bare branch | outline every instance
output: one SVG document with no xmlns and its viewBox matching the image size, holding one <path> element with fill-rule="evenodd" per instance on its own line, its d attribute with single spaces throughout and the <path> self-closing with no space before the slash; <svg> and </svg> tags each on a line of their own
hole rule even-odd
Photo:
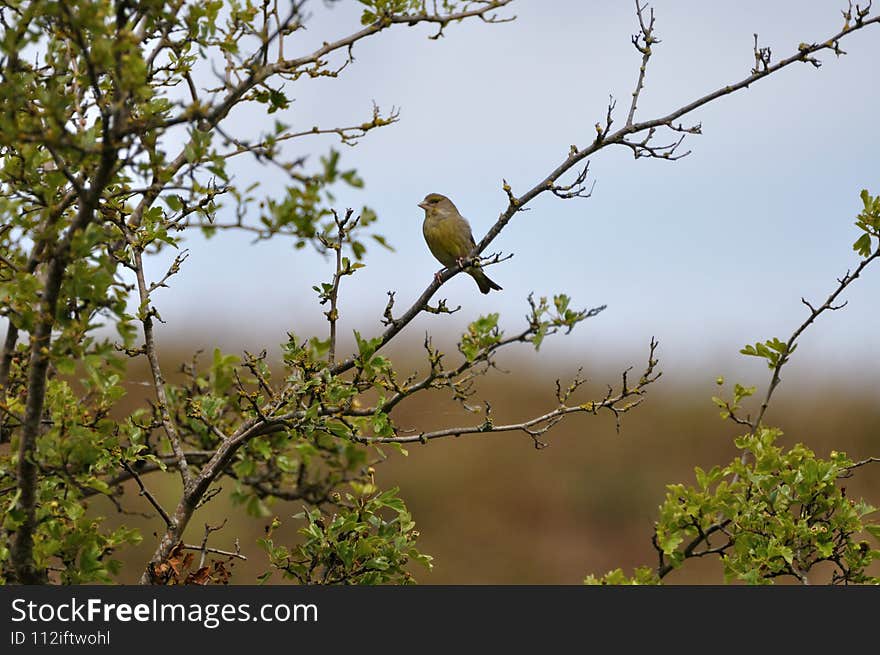
<svg viewBox="0 0 880 655">
<path fill-rule="evenodd" d="M 851 471 L 851 470 L 874 463 L 880 463 L 880 457 L 869 457 L 862 460 L 855 462 L 847 468 Z"/>
<path fill-rule="evenodd" d="M 228 551 L 212 547 L 209 547 L 201 545 L 195 545 L 183 544 L 184 549 L 200 551 L 207 553 L 219 554 L 223 556 L 235 558 L 246 561 L 248 558 L 240 552 L 240 548 L 236 540 L 236 551 Z M 202 557 L 202 563 L 204 560 Z"/>
<path fill-rule="evenodd" d="M 642 402 L 646 387 L 658 379 L 662 373 L 654 371 L 658 362 L 654 357 L 658 343 L 652 338 L 648 362 L 637 386 L 629 387 L 624 373 L 622 386 L 616 393 L 610 392 L 600 400 L 571 406 L 561 403 L 556 409 L 519 423 L 496 425 L 491 421 L 488 409 L 486 421 L 479 425 L 455 427 L 409 435 L 397 435 L 386 437 L 356 437 L 355 440 L 365 444 L 380 443 L 426 443 L 431 440 L 450 436 L 457 437 L 466 435 L 510 432 L 517 431 L 526 433 L 533 439 L 536 448 L 543 448 L 547 444 L 538 439 L 568 414 L 579 413 L 597 414 L 603 410 L 611 412 L 619 422 L 620 416 Z M 581 385 L 576 381 L 574 388 Z"/>
<path fill-rule="evenodd" d="M 460 305 L 454 308 L 448 308 L 446 299 L 439 299 L 437 306 L 426 305 L 424 309 L 426 312 L 434 314 L 451 314 L 457 312 L 462 309 Z"/>
<path fill-rule="evenodd" d="M 336 238 L 332 241 L 321 238 L 324 245 L 335 252 L 335 269 L 329 291 L 321 292 L 321 304 L 330 303 L 330 309 L 324 313 L 329 323 L 329 340 L 328 363 L 331 367 L 335 363 L 337 335 L 336 331 L 338 318 L 338 295 L 340 282 L 342 277 L 353 273 L 354 269 L 343 257 L 342 253 L 344 245 L 350 233 L 357 225 L 360 219 L 360 215 L 352 221 L 353 210 L 349 208 L 341 219 L 336 211 L 332 210 L 334 221 L 337 227 Z"/>
<path fill-rule="evenodd" d="M 757 416 L 751 424 L 751 433 L 756 433 L 760 426 L 774 392 L 781 381 L 780 373 L 783 367 L 788 361 L 796 345 L 797 340 L 806 329 L 815 322 L 820 315 L 827 311 L 835 311 L 843 307 L 846 303 L 835 306 L 834 302 L 847 287 L 858 278 L 869 264 L 880 257 L 880 246 L 871 255 L 862 260 L 853 273 L 847 272 L 843 277 L 838 279 L 838 285 L 818 308 L 814 307 L 802 297 L 802 301 L 810 310 L 809 317 L 794 331 L 785 344 L 785 350 L 780 355 L 772 370 L 771 380 Z"/>
<path fill-rule="evenodd" d="M 389 299 L 383 312 L 382 324 L 388 326 L 395 325 L 396 320 L 393 316 L 392 312 L 395 300 L 395 291 L 388 291 L 387 294 Z"/>
<path fill-rule="evenodd" d="M 168 288 L 166 283 L 168 279 L 179 272 L 180 266 L 188 257 L 188 250 L 183 250 L 178 254 L 161 280 L 150 284 L 147 294 L 148 295 L 159 288 Z"/>
<path fill-rule="evenodd" d="M 172 527 L 172 520 L 161 505 L 146 487 L 137 472 L 124 460 L 120 460 L 120 464 L 135 481 L 140 489 L 140 495 L 144 496 L 157 511 L 165 523 L 168 528 Z"/>
<path fill-rule="evenodd" d="M 457 398 L 465 394 L 465 389 L 473 375 L 472 370 L 483 364 L 494 367 L 493 358 L 498 351 L 507 346 L 518 343 L 530 343 L 540 330 L 545 330 L 544 336 L 554 334 L 559 327 L 549 327 L 542 320 L 538 304 L 531 293 L 528 298 L 531 313 L 527 318 L 528 324 L 522 331 L 494 342 L 484 348 L 470 358 L 466 358 L 455 368 L 445 369 L 442 362 L 442 354 L 433 348 L 429 334 L 425 335 L 424 345 L 430 366 L 430 372 L 422 379 L 417 382 L 409 382 L 394 388 L 395 393 L 380 406 L 345 410 L 346 416 L 369 416 L 380 410 L 387 413 L 402 401 L 425 389 L 434 388 L 449 388 Z M 607 306 L 603 305 L 577 312 L 576 322 L 593 318 L 605 310 Z M 448 310 L 445 306 L 445 302 L 441 301 L 442 313 L 451 313 L 458 310 Z M 327 414 L 335 414 L 339 408 L 327 408 Z M 567 333 L 571 332 L 571 327 L 567 327 Z M 560 399 L 560 404 L 564 403 L 564 399 Z"/>
<path fill-rule="evenodd" d="M 329 128 L 320 128 L 316 126 L 309 129 L 296 132 L 287 132 L 271 138 L 271 150 L 269 140 L 264 140 L 253 144 L 227 136 L 228 141 L 237 147 L 233 150 L 224 154 L 223 158 L 229 159 L 245 153 L 250 153 L 259 158 L 271 159 L 274 155 L 274 150 L 278 143 L 307 136 L 335 134 L 344 145 L 353 146 L 371 130 L 398 122 L 399 118 L 399 110 L 393 107 L 388 115 L 383 117 L 378 106 L 374 105 L 372 120 L 357 125 Z"/>
<path fill-rule="evenodd" d="M 589 160 L 572 183 L 567 185 L 562 185 L 552 184 L 550 190 L 555 196 L 562 199 L 585 198 L 591 197 L 595 184 L 595 179 L 588 191 L 584 183 L 588 175 L 589 167 Z"/>
<path fill-rule="evenodd" d="M 126 236 L 132 248 L 140 305 L 139 313 L 144 333 L 144 349 L 150 368 L 159 411 L 163 427 L 172 449 L 177 459 L 179 472 L 185 489 L 192 485 L 192 476 L 177 428 L 170 413 L 164 378 L 158 358 L 153 328 L 153 318 L 155 311 L 150 305 L 150 297 L 151 289 L 158 285 L 148 288 L 145 280 L 141 249 L 136 242 L 131 231 L 126 228 Z M 175 259 L 172 270 L 179 266 L 178 259 Z M 169 271 L 160 285 L 173 273 Z"/>
<path fill-rule="evenodd" d="M 640 28 L 640 33 L 632 37 L 632 42 L 635 47 L 643 56 L 635 89 L 632 94 L 632 98 L 626 122 L 627 127 L 632 125 L 639 97 L 643 89 L 647 66 L 653 52 L 652 45 L 661 41 L 654 36 L 653 30 L 655 21 L 653 8 L 650 9 L 650 16 L 646 25 L 643 12 L 648 6 L 639 4 L 640 0 L 635 0 L 637 16 Z"/>
<path fill-rule="evenodd" d="M 228 519 L 224 519 L 220 525 L 216 526 L 212 526 L 206 522 L 203 539 L 200 548 L 201 554 L 199 564 L 197 568 L 200 569 L 204 566 L 208 550 L 207 542 L 211 533 L 222 529 L 227 523 Z M 240 556 L 238 545 L 236 542 L 236 549 L 237 553 L 232 556 Z M 217 552 L 215 548 L 213 552 Z"/>
</svg>

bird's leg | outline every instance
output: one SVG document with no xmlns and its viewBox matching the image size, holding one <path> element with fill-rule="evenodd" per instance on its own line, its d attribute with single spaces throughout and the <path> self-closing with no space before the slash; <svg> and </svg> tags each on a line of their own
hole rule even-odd
<svg viewBox="0 0 880 655">
<path fill-rule="evenodd" d="M 434 279 L 436 283 L 440 284 L 441 282 L 441 275 L 444 269 L 440 269 L 442 270 L 436 272 L 434 275 Z"/>
</svg>

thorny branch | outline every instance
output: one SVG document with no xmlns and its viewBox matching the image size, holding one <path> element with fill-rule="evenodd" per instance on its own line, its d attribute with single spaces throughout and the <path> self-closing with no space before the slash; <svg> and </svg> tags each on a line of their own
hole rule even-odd
<svg viewBox="0 0 880 655">
<path fill-rule="evenodd" d="M 490 407 L 486 406 L 486 417 L 483 423 L 471 426 L 455 427 L 409 435 L 397 435 L 389 437 L 363 437 L 355 439 L 364 444 L 379 443 L 426 443 L 431 440 L 446 437 L 456 437 L 473 434 L 497 433 L 517 431 L 524 432 L 533 439 L 535 448 L 540 449 L 549 445 L 539 438 L 552 428 L 566 415 L 576 413 L 587 413 L 595 415 L 604 410 L 613 414 L 619 430 L 621 415 L 625 413 L 642 402 L 645 388 L 659 378 L 662 373 L 654 371 L 658 362 L 654 357 L 658 343 L 652 339 L 647 365 L 637 384 L 631 387 L 627 379 L 627 372 L 623 372 L 621 386 L 615 392 L 611 387 L 602 399 L 569 406 L 566 402 L 574 391 L 585 382 L 578 376 L 565 391 L 561 390 L 561 384 L 557 382 L 559 406 L 545 414 L 517 423 L 497 425 L 492 420 Z"/>
</svg>

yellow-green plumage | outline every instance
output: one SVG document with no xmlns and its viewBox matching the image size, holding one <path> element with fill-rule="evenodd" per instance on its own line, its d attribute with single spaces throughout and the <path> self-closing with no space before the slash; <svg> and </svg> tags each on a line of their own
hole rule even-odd
<svg viewBox="0 0 880 655">
<path fill-rule="evenodd" d="M 473 249 L 475 244 L 469 223 L 458 211 L 454 204 L 445 196 L 431 193 L 418 205 L 425 210 L 425 218 L 423 224 L 423 235 L 432 254 L 446 267 L 454 266 L 459 259 L 467 257 Z M 487 294 L 491 290 L 501 290 L 500 286 L 488 278 L 482 270 L 476 267 L 470 267 L 464 270 L 475 279 L 481 292 Z"/>
</svg>

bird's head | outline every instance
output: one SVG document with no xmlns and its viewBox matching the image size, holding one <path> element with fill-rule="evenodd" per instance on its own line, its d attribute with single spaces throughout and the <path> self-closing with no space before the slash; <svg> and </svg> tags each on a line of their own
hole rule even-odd
<svg viewBox="0 0 880 655">
<path fill-rule="evenodd" d="M 438 213 L 442 213 L 452 212 L 457 213 L 457 209 L 450 199 L 441 194 L 434 193 L 430 193 L 417 205 L 424 209 L 428 215 Z"/>
</svg>

